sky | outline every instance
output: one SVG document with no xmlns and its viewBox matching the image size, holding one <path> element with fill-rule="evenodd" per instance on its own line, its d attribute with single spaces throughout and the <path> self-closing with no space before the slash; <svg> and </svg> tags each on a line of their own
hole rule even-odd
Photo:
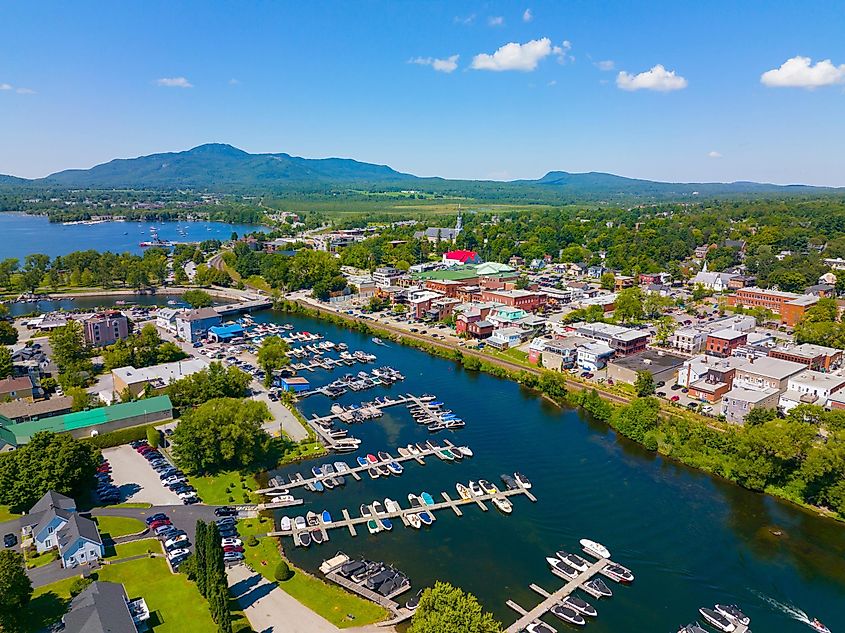
<svg viewBox="0 0 845 633">
<path fill-rule="evenodd" d="M 199 2 L 182 1 L 56 2 L 0 0 L 0 173 L 37 178 L 65 168 L 86 168 L 112 159 L 185 149 L 208 142 L 226 142 L 250 152 L 282 152 L 311 158 L 339 156 L 377 163 L 422 176 L 505 180 L 539 177 L 551 170 L 607 172 L 662 181 L 751 181 L 845 186 L 845 6 L 840 2 L 730 2 L 567 0 L 548 2 L 277 1 Z"/>
</svg>

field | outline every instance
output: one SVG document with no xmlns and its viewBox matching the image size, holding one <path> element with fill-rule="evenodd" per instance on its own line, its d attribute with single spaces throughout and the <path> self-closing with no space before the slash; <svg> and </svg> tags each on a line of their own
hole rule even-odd
<svg viewBox="0 0 845 633">
<path fill-rule="evenodd" d="M 227 471 L 215 475 L 205 476 L 189 476 L 189 483 L 195 487 L 198 495 L 206 504 L 215 505 L 225 505 L 231 503 L 241 504 L 257 501 L 251 491 L 257 489 L 258 485 L 252 475 L 244 475 L 242 480 L 242 474 L 236 471 Z"/>
<path fill-rule="evenodd" d="M 99 532 L 105 537 L 117 538 L 123 536 L 140 533 L 146 528 L 145 524 L 140 520 L 126 517 L 101 516 L 96 518 Z"/>
</svg>

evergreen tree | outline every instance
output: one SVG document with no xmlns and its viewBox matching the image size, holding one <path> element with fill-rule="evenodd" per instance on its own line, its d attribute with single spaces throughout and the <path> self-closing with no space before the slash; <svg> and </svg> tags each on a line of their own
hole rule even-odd
<svg viewBox="0 0 845 633">
<path fill-rule="evenodd" d="M 196 525 L 195 546 L 196 570 L 196 584 L 202 596 L 207 597 L 206 573 L 206 538 L 207 526 L 205 522 L 198 520 Z"/>
</svg>

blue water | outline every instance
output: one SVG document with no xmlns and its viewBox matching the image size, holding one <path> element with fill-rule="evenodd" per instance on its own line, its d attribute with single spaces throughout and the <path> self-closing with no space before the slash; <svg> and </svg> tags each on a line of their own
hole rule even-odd
<svg viewBox="0 0 845 633">
<path fill-rule="evenodd" d="M 197 242 L 210 239 L 228 240 L 234 231 L 240 235 L 257 230 L 266 230 L 262 227 L 218 222 L 108 222 L 91 225 L 64 225 L 60 223 L 50 223 L 46 216 L 36 216 L 17 213 L 0 213 L 0 259 L 14 257 L 22 261 L 30 253 L 43 253 L 53 257 L 80 250 L 92 249 L 102 251 L 142 253 L 139 242 L 151 240 L 150 227 L 155 226 L 161 239 L 179 242 Z M 184 229 L 184 236 L 177 229 Z"/>
</svg>

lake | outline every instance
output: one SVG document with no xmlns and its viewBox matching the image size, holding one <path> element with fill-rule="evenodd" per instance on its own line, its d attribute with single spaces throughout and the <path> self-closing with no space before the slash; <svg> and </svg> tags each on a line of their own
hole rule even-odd
<svg viewBox="0 0 845 633">
<path fill-rule="evenodd" d="M 528 586 L 533 582 L 552 592 L 564 583 L 548 571 L 545 557 L 560 549 L 577 552 L 579 538 L 591 538 L 607 545 L 614 559 L 632 569 L 637 580 L 627 587 L 608 581 L 615 596 L 599 601 L 585 596 L 600 612 L 586 629 L 598 633 L 669 633 L 698 618 L 697 608 L 719 602 L 737 602 L 752 618 L 752 629 L 758 633 L 803 633 L 811 629 L 788 613 L 803 611 L 824 621 L 835 632 L 845 630 L 845 525 L 821 518 L 789 504 L 744 489 L 650 453 L 573 409 L 561 408 L 513 382 L 462 369 L 459 365 L 398 344 L 375 345 L 368 336 L 308 318 L 267 311 L 254 314 L 257 321 L 290 322 L 299 330 L 322 332 L 329 339 L 378 355 L 376 366 L 391 365 L 405 374 L 406 380 L 391 387 L 344 395 L 338 402 L 351 405 L 383 394 L 432 393 L 468 423 L 460 432 L 436 435 L 472 447 L 475 457 L 451 464 L 429 457 L 425 466 L 407 461 L 403 476 L 355 481 L 349 476 L 345 487 L 320 494 L 297 489 L 307 503 L 292 509 L 291 515 L 326 509 L 339 518 L 344 507 L 357 516 L 359 504 L 389 497 L 407 506 L 407 493 L 427 491 L 438 499 L 442 490 L 457 498 L 455 483 L 484 478 L 498 485 L 500 473 L 524 472 L 532 481 L 537 504 L 522 496 L 513 497 L 513 515 L 466 505 L 460 518 L 448 510 L 438 512 L 434 526 L 417 531 L 395 522 L 392 532 L 370 535 L 362 528 L 353 539 L 346 529 L 330 530 L 331 542 L 303 551 L 284 538 L 285 550 L 296 564 L 319 575 L 318 564 L 338 551 L 388 562 L 408 574 L 414 587 L 401 600 L 438 580 L 446 580 L 474 594 L 507 626 L 517 618 L 505 603 L 509 598 L 529 609 L 541 600 Z M 285 467 L 279 473 L 308 472 L 313 464 L 340 459 L 354 465 L 356 455 L 385 450 L 430 438 L 430 433 L 416 424 L 404 407 L 389 408 L 383 417 L 351 427 L 351 434 L 363 440 L 361 452 Z M 301 409 L 306 416 L 328 414 L 332 401 L 319 395 L 302 400 Z M 344 371 L 305 373 L 314 386 L 327 384 Z M 567 627 L 548 615 L 545 619 L 561 632 Z"/>
<path fill-rule="evenodd" d="M 189 222 L 185 221 L 153 222 L 107 222 L 91 225 L 50 223 L 47 217 L 4 212 L 0 214 L 0 259 L 15 257 L 22 262 L 27 254 L 42 253 L 53 257 L 80 250 L 93 249 L 99 251 L 142 253 L 144 249 L 139 246 L 139 242 L 151 240 L 150 227 L 155 225 L 160 239 L 178 242 L 197 242 L 210 239 L 228 240 L 234 231 L 241 235 L 258 230 L 267 230 L 266 227 L 218 222 Z"/>
</svg>

